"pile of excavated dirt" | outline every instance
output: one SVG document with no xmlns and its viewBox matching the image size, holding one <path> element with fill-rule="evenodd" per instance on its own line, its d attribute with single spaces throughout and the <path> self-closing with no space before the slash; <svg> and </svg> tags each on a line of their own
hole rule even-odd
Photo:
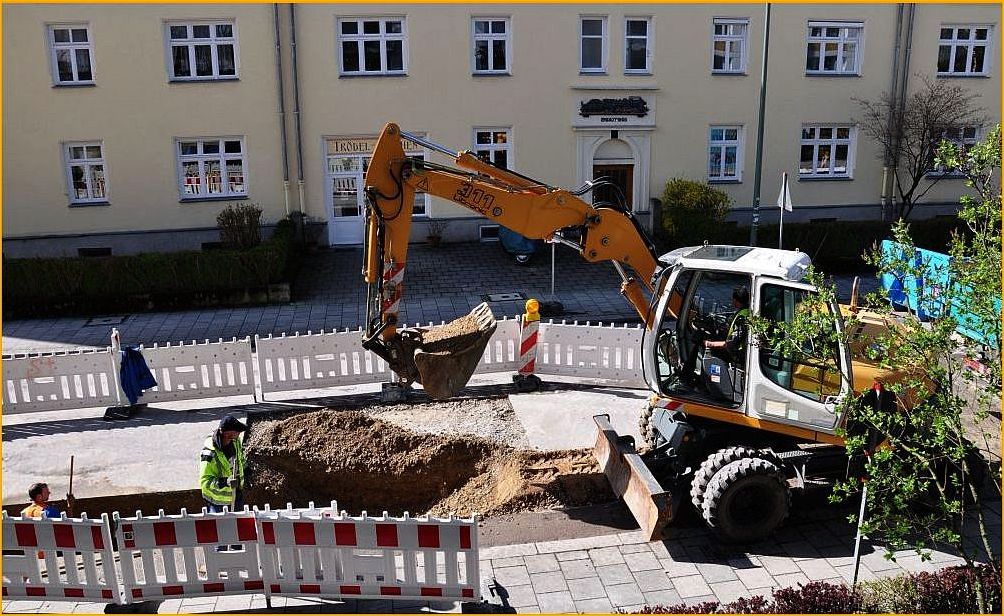
<svg viewBox="0 0 1004 616">
<path fill-rule="evenodd" d="M 246 499 L 249 504 L 283 506 L 288 502 L 299 508 L 311 501 L 320 506 L 337 499 L 339 508 L 358 515 L 359 511 L 420 514 L 495 515 L 608 502 L 614 498 L 589 450 L 538 452 L 517 448 L 525 442 L 525 435 L 513 417 L 507 401 L 466 400 L 352 410 L 323 410 L 254 423 L 246 440 L 249 483 Z"/>
</svg>

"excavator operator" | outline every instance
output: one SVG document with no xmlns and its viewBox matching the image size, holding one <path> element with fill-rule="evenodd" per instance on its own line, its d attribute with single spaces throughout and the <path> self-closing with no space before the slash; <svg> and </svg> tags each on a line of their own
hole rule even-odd
<svg viewBox="0 0 1004 616">
<path fill-rule="evenodd" d="M 732 297 L 732 304 L 736 311 L 731 321 L 724 340 L 704 340 L 704 347 L 716 356 L 735 366 L 743 366 L 745 362 L 745 356 L 748 327 L 750 298 L 748 289 L 745 285 L 733 288 Z"/>
</svg>

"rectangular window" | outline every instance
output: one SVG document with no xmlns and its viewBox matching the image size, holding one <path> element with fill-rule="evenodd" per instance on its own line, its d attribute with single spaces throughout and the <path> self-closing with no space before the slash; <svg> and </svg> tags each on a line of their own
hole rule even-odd
<svg viewBox="0 0 1004 616">
<path fill-rule="evenodd" d="M 340 59 L 340 75 L 384 75 L 407 74 L 407 29 L 404 17 L 368 17 L 366 18 L 338 18 L 337 23 L 337 40 Z"/>
<path fill-rule="evenodd" d="M 746 59 L 747 37 L 749 19 L 738 19 L 714 18 L 713 26 L 712 73 L 721 74 L 740 74 L 746 72 Z"/>
<path fill-rule="evenodd" d="M 852 176 L 856 133 L 855 127 L 847 125 L 803 125 L 801 132 L 799 177 L 804 178 L 848 178 Z"/>
<path fill-rule="evenodd" d="M 930 150 L 929 174 L 959 175 L 955 169 L 948 169 L 936 164 L 935 158 L 942 139 L 953 143 L 961 150 L 960 154 L 964 155 L 979 142 L 981 134 L 980 128 L 975 126 L 965 126 L 952 128 L 941 131 L 935 138 Z"/>
<path fill-rule="evenodd" d="M 186 138 L 177 140 L 177 157 L 179 169 L 179 195 L 182 200 L 195 200 L 207 198 L 244 196 L 248 193 L 246 155 L 243 137 L 215 137 L 213 138 Z"/>
<path fill-rule="evenodd" d="M 743 130 L 741 126 L 711 126 L 709 133 L 709 144 L 708 177 L 709 181 L 741 181 L 742 165 Z"/>
<path fill-rule="evenodd" d="M 64 151 L 71 204 L 102 203 L 107 201 L 107 184 L 102 142 L 73 142 L 64 144 Z"/>
<path fill-rule="evenodd" d="M 478 74 L 506 74 L 510 72 L 509 59 L 511 55 L 511 46 L 509 22 L 509 18 L 485 18 L 480 17 L 472 19 L 472 34 L 473 42 L 472 57 L 473 73 Z"/>
<path fill-rule="evenodd" d="M 93 48 L 88 24 L 75 24 L 73 25 L 50 25 L 48 29 L 51 58 L 51 67 L 54 85 L 77 85 L 94 83 L 93 70 Z"/>
<path fill-rule="evenodd" d="M 474 129 L 474 139 L 473 150 L 478 157 L 503 169 L 508 169 L 512 163 L 511 128 L 488 128 L 482 127 Z"/>
<path fill-rule="evenodd" d="M 813 22 L 808 22 L 806 56 L 806 73 L 812 75 L 860 75 L 860 61 L 864 27 L 862 23 L 834 22 Z"/>
<path fill-rule="evenodd" d="M 236 28 L 233 21 L 220 21 L 218 22 L 173 22 L 166 24 L 166 30 L 170 56 L 168 61 L 171 81 L 229 80 L 238 78 L 239 56 L 237 50 Z"/>
<path fill-rule="evenodd" d="M 625 18 L 625 54 L 624 58 L 626 74 L 651 74 L 650 60 L 651 56 L 651 18 Z"/>
<path fill-rule="evenodd" d="M 361 216 L 363 211 L 360 205 L 366 202 L 363 193 L 365 176 L 368 170 L 370 159 L 368 155 L 328 155 L 327 165 L 331 188 L 333 213 L 335 217 L 350 217 Z M 429 194 L 415 190 L 412 216 L 428 216 Z M 425 160 L 425 153 L 409 153 L 408 158 L 420 161 Z"/>
<path fill-rule="evenodd" d="M 988 74 L 988 64 L 991 30 L 991 26 L 981 25 L 965 25 L 961 26 L 942 26 L 940 31 L 937 75 L 968 76 L 982 76 Z"/>
<path fill-rule="evenodd" d="M 603 16 L 580 17 L 580 72 L 587 73 L 605 73 L 608 52 L 607 31 L 607 18 Z"/>
</svg>

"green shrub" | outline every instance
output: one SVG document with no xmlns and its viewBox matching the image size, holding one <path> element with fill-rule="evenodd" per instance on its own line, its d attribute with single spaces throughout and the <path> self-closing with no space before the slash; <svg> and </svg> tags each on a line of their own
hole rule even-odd
<svg viewBox="0 0 1004 616">
<path fill-rule="evenodd" d="M 730 210 L 732 202 L 727 194 L 704 183 L 678 178 L 668 181 L 662 196 L 662 233 L 669 242 L 677 246 L 703 243 L 704 239 L 712 237 L 721 226 Z"/>
<path fill-rule="evenodd" d="M 299 259 L 287 225 L 280 225 L 271 239 L 246 250 L 231 249 L 164 253 L 152 253 L 94 258 L 55 258 L 5 259 L 3 263 L 3 302 L 8 315 L 22 317 L 58 314 L 145 310 L 152 303 L 158 308 L 182 308 L 208 301 L 225 301 L 227 296 L 263 289 L 272 284 L 290 280 Z"/>
<path fill-rule="evenodd" d="M 262 210 L 257 204 L 231 204 L 218 214 L 217 223 L 220 233 L 221 240 L 226 246 L 245 250 L 261 244 L 260 226 L 261 222 Z"/>
</svg>

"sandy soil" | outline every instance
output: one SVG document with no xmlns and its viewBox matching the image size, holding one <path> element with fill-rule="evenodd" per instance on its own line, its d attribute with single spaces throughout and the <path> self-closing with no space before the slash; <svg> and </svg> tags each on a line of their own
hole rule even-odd
<svg viewBox="0 0 1004 616">
<path fill-rule="evenodd" d="M 374 514 L 385 511 L 397 516 L 402 512 L 494 516 L 567 507 L 576 507 L 611 501 L 614 497 L 588 449 L 540 453 L 522 448 L 526 438 L 505 398 L 452 401 L 362 409 L 324 410 L 255 422 L 247 439 L 249 487 L 247 503 L 304 506 L 311 501 L 319 505 L 336 499 L 340 508 L 354 515 L 364 510 Z"/>
</svg>

